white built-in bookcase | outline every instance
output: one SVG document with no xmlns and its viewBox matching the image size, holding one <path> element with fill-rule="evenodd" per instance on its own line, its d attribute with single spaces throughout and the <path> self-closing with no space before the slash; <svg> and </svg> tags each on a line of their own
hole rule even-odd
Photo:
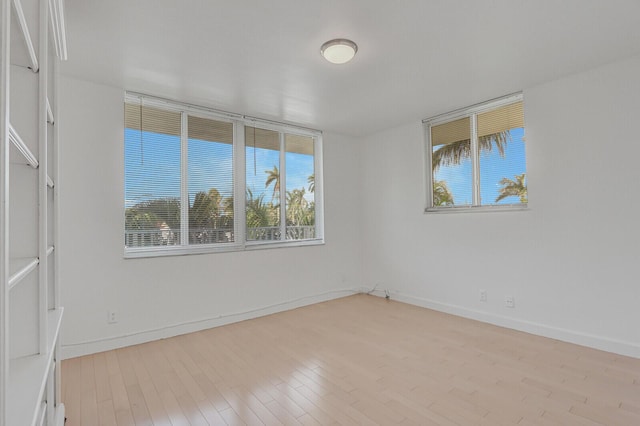
<svg viewBox="0 0 640 426">
<path fill-rule="evenodd" d="M 64 28 L 63 0 L 1 0 L 0 29 L 1 33 L 0 66 L 0 345 L 0 426 L 59 425 L 64 424 L 64 406 L 60 403 L 59 334 L 63 310 L 59 305 L 59 286 L 56 270 L 57 177 L 56 79 L 58 62 L 66 58 L 66 42 Z"/>
</svg>

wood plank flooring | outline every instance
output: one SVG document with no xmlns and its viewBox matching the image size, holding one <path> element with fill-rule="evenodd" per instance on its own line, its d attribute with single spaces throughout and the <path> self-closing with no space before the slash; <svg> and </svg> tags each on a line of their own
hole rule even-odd
<svg viewBox="0 0 640 426">
<path fill-rule="evenodd" d="M 62 399 L 66 406 L 67 426 L 116 425 L 353 425 L 640 425 L 640 359 L 621 356 L 510 330 L 372 296 L 356 295 L 265 317 L 177 337 L 64 361 L 62 365 Z"/>
</svg>

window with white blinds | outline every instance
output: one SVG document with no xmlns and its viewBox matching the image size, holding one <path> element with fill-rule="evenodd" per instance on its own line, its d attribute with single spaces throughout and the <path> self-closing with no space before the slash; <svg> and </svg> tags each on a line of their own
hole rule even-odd
<svg viewBox="0 0 640 426">
<path fill-rule="evenodd" d="M 314 141 L 312 137 L 289 134 L 284 134 L 284 141 L 286 180 L 286 195 L 285 199 L 286 213 L 286 239 L 293 240 L 300 240 L 311 239 L 315 237 L 315 181 L 314 158 Z"/>
<path fill-rule="evenodd" d="M 181 216 L 182 210 L 181 187 L 181 113 L 174 111 L 169 111 L 143 105 L 140 101 L 139 104 L 125 103 L 125 247 L 145 247 L 179 245 L 181 241 Z"/>
<path fill-rule="evenodd" d="M 321 133 L 266 121 L 262 127 L 259 120 L 134 94 L 127 94 L 125 100 L 124 158 L 125 162 L 125 255 L 132 257 L 210 251 L 238 250 L 268 244 L 322 243 L 322 201 L 320 167 Z"/>
<path fill-rule="evenodd" d="M 188 131 L 188 185 L 189 207 L 189 244 L 206 244 L 234 242 L 235 238 L 234 229 L 234 178 L 233 155 L 233 123 L 188 115 L 187 121 Z"/>
<path fill-rule="evenodd" d="M 280 241 L 282 237 L 281 214 L 281 176 L 280 133 L 277 131 L 258 128 L 254 126 L 245 126 L 246 196 L 245 208 L 247 235 L 247 241 Z"/>
<path fill-rule="evenodd" d="M 294 134 L 289 132 L 264 129 L 248 125 L 245 129 L 246 174 L 246 213 L 247 241 L 273 241 L 314 240 L 316 236 L 315 168 L 316 161 L 315 154 L 316 139 L 312 136 Z"/>
<path fill-rule="evenodd" d="M 458 207 L 525 207 L 528 201 L 526 174 L 523 101 L 522 94 L 517 94 L 471 107 L 424 121 L 427 143 L 427 206 L 428 211 L 452 209 Z"/>
</svg>

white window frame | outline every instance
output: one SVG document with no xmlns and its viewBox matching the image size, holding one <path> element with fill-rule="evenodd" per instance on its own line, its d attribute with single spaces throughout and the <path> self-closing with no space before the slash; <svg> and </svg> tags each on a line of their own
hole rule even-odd
<svg viewBox="0 0 640 426">
<path fill-rule="evenodd" d="M 497 108 L 523 100 L 522 91 L 488 101 L 422 120 L 425 142 L 423 146 L 425 163 L 424 170 L 425 194 L 426 198 L 424 213 L 447 213 L 503 211 L 520 211 L 528 209 L 528 203 L 500 204 L 479 204 L 480 196 L 480 157 L 478 152 L 477 115 Z M 466 117 L 470 118 L 471 134 L 472 190 L 472 205 L 433 206 L 433 181 L 432 158 L 433 150 L 431 144 L 431 127 Z"/>
<path fill-rule="evenodd" d="M 144 102 L 144 105 L 181 113 L 181 217 L 181 240 L 179 245 L 167 246 L 133 247 L 124 247 L 124 258 L 139 258 L 239 251 L 272 248 L 318 245 L 324 244 L 323 152 L 321 131 L 207 108 L 128 91 L 127 90 L 123 104 L 127 102 Z M 302 240 L 270 240 L 246 241 L 246 213 L 245 126 L 253 127 L 276 131 L 282 135 L 289 134 L 311 137 L 314 141 L 314 164 L 315 238 Z M 188 191 L 188 139 L 186 122 L 188 115 L 233 123 L 234 129 L 233 141 L 234 219 L 234 229 L 235 241 L 227 243 L 201 244 L 188 244 L 188 209 L 183 206 L 189 206 Z M 286 170 L 281 161 L 281 187 L 285 188 Z M 281 209 L 286 208 L 283 200 L 287 191 L 281 191 Z M 123 150 L 124 148 L 124 128 L 123 130 Z M 283 156 L 281 143 L 281 157 Z M 123 222 L 123 232 L 125 227 Z"/>
<path fill-rule="evenodd" d="M 318 244 L 317 240 L 324 240 L 324 233 L 323 220 L 318 220 L 318 211 L 324 212 L 322 178 L 318 179 L 318 174 L 322 177 L 322 134 L 316 131 L 265 120 L 245 116 L 244 125 L 260 129 L 278 132 L 280 137 L 280 198 L 279 202 L 280 208 L 280 222 L 282 240 L 254 240 L 246 241 L 246 231 L 244 234 L 245 248 L 249 249 L 288 246 L 295 242 L 295 245 L 313 245 Z M 307 240 L 286 240 L 286 155 L 284 142 L 286 134 L 309 137 L 314 138 L 314 199 L 316 216 L 315 220 L 316 238 Z M 243 169 L 243 183 L 246 178 L 246 170 Z M 243 139 L 243 154 L 246 153 Z M 246 211 L 243 217 L 246 222 Z"/>
</svg>

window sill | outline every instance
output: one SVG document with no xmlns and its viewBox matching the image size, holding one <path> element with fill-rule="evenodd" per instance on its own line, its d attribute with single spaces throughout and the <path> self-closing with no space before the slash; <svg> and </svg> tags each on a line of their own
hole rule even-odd
<svg viewBox="0 0 640 426">
<path fill-rule="evenodd" d="M 267 242 L 255 241 L 251 241 L 244 244 L 235 243 L 195 246 L 162 246 L 138 248 L 125 248 L 124 257 L 126 259 L 190 255 L 199 254 L 220 253 L 248 251 L 264 249 L 300 247 L 306 246 L 321 245 L 325 244 L 324 239 L 314 239 L 310 240 L 288 241 L 271 241 Z"/>
<path fill-rule="evenodd" d="M 255 241 L 250 241 L 245 244 L 245 250 L 253 250 L 266 249 L 277 248 L 298 247 L 303 246 L 324 245 L 324 239 L 310 239 L 308 240 L 286 241 L 272 241 L 267 242 Z"/>
<path fill-rule="evenodd" d="M 466 213 L 506 212 L 521 211 L 525 211 L 529 210 L 527 204 L 509 204 L 507 205 L 472 206 L 462 206 L 440 207 L 434 207 L 426 208 L 424 212 L 426 214 L 431 214 Z"/>
</svg>

